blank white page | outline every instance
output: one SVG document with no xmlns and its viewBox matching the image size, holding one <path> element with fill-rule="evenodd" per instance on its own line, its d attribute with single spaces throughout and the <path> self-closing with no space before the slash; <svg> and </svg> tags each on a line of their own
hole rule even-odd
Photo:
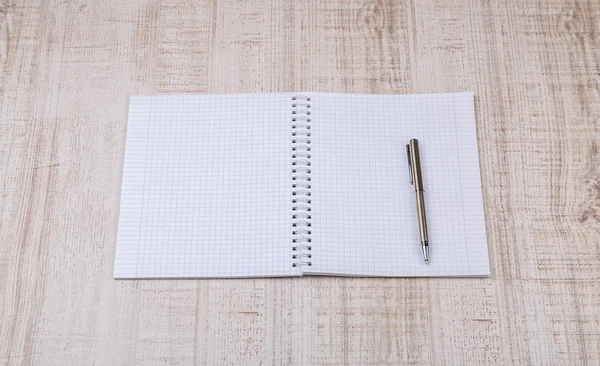
<svg viewBox="0 0 600 366">
<path fill-rule="evenodd" d="M 312 194 L 312 266 L 304 268 L 304 273 L 369 276 L 486 276 L 490 274 L 488 257 L 472 93 L 420 95 L 361 95 L 312 93 L 312 179 L 313 183 Z M 419 138 L 430 246 L 430 264 L 425 266 L 421 252 L 413 188 L 410 184 L 405 144 L 412 138 Z"/>
<path fill-rule="evenodd" d="M 130 104 L 121 204 L 114 273 L 115 278 L 231 277 L 286 276 L 301 275 L 301 269 L 292 267 L 291 252 L 291 181 L 290 94 L 276 94 L 131 97 Z"/>
</svg>

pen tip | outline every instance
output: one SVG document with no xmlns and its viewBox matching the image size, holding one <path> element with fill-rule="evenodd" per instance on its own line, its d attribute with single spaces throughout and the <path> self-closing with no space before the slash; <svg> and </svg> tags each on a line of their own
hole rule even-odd
<svg viewBox="0 0 600 366">
<path fill-rule="evenodd" d="M 427 260 L 429 259 L 425 259 L 424 261 L 426 265 L 427 265 L 429 261 Z"/>
</svg>

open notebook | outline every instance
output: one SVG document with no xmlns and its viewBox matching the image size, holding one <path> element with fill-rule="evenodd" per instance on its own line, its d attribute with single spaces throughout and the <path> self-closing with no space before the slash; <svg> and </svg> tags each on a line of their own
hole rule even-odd
<svg viewBox="0 0 600 366">
<path fill-rule="evenodd" d="M 486 276 L 490 274 L 484 217 L 472 94 L 388 95 L 309 93 L 268 93 L 267 94 L 138 96 L 131 97 L 114 274 L 115 278 L 172 278 L 294 276 L 317 274 L 360 276 Z M 427 266 L 422 260 L 413 190 L 410 184 L 405 146 L 411 138 L 419 138 L 429 227 L 430 261 Z"/>
</svg>

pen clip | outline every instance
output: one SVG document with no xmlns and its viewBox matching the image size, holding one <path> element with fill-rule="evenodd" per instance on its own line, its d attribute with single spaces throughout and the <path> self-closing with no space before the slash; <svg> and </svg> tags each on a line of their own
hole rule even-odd
<svg viewBox="0 0 600 366">
<path fill-rule="evenodd" d="M 414 184 L 413 179 L 413 171 L 411 163 L 410 146 L 408 143 L 406 146 L 407 157 L 409 172 L 409 177 L 411 185 L 413 185 Z"/>
</svg>

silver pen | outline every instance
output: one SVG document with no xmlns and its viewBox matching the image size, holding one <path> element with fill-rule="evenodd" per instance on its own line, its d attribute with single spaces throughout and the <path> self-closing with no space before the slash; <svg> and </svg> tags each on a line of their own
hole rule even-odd
<svg viewBox="0 0 600 366">
<path fill-rule="evenodd" d="M 424 188 L 421 167 L 418 143 L 418 139 L 411 139 L 406 146 L 411 184 L 413 185 L 416 199 L 417 216 L 422 250 L 425 264 L 428 264 L 429 258 L 429 247 L 426 217 L 424 195 Z"/>
</svg>

